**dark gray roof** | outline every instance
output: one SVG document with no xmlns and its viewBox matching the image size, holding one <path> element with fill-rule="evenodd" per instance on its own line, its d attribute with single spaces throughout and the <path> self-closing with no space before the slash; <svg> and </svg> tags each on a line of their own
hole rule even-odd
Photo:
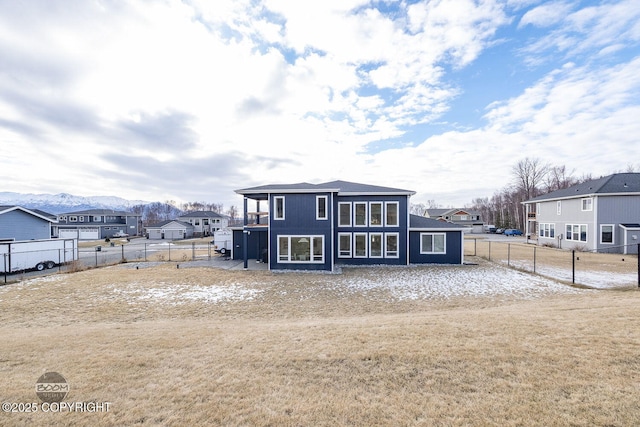
<svg viewBox="0 0 640 427">
<path fill-rule="evenodd" d="M 395 188 L 371 185 L 338 180 L 319 184 L 312 184 L 304 182 L 303 183 L 266 185 L 236 190 L 236 193 L 245 195 L 254 194 L 282 192 L 290 193 L 301 192 L 319 192 L 326 191 L 337 192 L 340 194 L 399 194 L 413 195 L 413 191 Z"/>
<path fill-rule="evenodd" d="M 443 221 L 411 214 L 410 217 L 410 229 L 428 229 L 459 230 L 463 228 L 459 225 Z"/>
<path fill-rule="evenodd" d="M 613 194 L 636 193 L 640 193 L 640 173 L 618 173 L 572 186 L 568 188 L 559 190 L 530 199 L 526 203 L 546 200 L 563 199 L 577 197 L 581 197 L 593 194 Z"/>
<path fill-rule="evenodd" d="M 446 215 L 448 213 L 451 215 L 455 215 L 456 213 L 461 211 L 465 212 L 470 215 L 480 215 L 480 211 L 470 209 L 462 208 L 448 208 L 444 209 L 440 208 L 434 209 L 426 209 L 430 217 L 437 217 Z"/>
<path fill-rule="evenodd" d="M 193 211 L 177 216 L 180 218 L 227 218 L 227 216 L 221 214 L 216 212 L 210 211 Z"/>
</svg>

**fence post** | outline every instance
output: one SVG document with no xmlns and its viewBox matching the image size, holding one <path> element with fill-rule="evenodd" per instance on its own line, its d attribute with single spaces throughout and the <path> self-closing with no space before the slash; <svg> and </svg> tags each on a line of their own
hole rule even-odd
<svg viewBox="0 0 640 427">
<path fill-rule="evenodd" d="M 4 276 L 4 282 L 6 285 L 7 281 L 7 253 L 3 254 Z"/>
<path fill-rule="evenodd" d="M 536 273 L 536 249 L 537 249 L 534 245 L 533 252 L 533 272 Z"/>
<path fill-rule="evenodd" d="M 477 240 L 479 239 L 474 239 L 474 252 L 473 256 L 477 256 Z"/>
<path fill-rule="evenodd" d="M 192 261 L 195 261 L 196 256 L 195 255 L 195 242 L 192 242 Z"/>
<path fill-rule="evenodd" d="M 98 267 L 98 251 L 94 249 L 95 257 L 95 267 Z"/>
<path fill-rule="evenodd" d="M 488 260 L 491 261 L 491 241 L 489 241 L 488 244 Z"/>
<path fill-rule="evenodd" d="M 147 243 L 145 243 L 144 246 L 144 259 L 146 263 L 147 260 Z"/>
<path fill-rule="evenodd" d="M 575 250 L 572 250 L 572 283 L 575 284 L 575 260 L 576 262 Z"/>
<path fill-rule="evenodd" d="M 508 266 L 510 266 L 510 242 L 508 245 Z"/>
<path fill-rule="evenodd" d="M 121 254 L 122 252 L 121 259 L 122 257 L 121 261 L 124 262 L 126 261 L 124 253 L 124 245 L 121 245 Z"/>
<path fill-rule="evenodd" d="M 168 245 L 168 261 L 171 261 L 170 253 L 171 249 L 171 242 L 169 242 Z"/>
</svg>

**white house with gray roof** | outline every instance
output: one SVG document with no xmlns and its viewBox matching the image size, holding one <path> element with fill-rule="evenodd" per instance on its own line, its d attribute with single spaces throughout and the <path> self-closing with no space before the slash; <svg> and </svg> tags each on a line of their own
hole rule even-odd
<svg viewBox="0 0 640 427">
<path fill-rule="evenodd" d="M 229 217 L 213 211 L 193 211 L 182 215 L 177 218 L 179 221 L 186 222 L 193 225 L 193 232 L 194 236 L 211 236 L 216 231 L 228 227 L 229 223 Z"/>
<path fill-rule="evenodd" d="M 539 245 L 548 244 L 567 249 L 596 250 L 600 252 L 617 253 L 637 253 L 640 240 L 640 173 L 619 173 L 579 184 L 534 198 L 524 202 L 525 208 L 526 236 L 537 237 Z"/>
</svg>

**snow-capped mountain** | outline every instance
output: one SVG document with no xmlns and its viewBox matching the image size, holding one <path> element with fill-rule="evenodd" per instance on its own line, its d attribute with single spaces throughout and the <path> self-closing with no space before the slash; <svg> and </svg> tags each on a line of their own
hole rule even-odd
<svg viewBox="0 0 640 427">
<path fill-rule="evenodd" d="M 119 197 L 111 196 L 101 196 L 85 197 L 62 193 L 53 195 L 49 194 L 26 194 L 10 192 L 0 192 L 0 205 L 16 205 L 24 207 L 28 209 L 38 209 L 52 214 L 56 214 L 77 211 L 91 209 L 109 209 L 127 211 L 134 205 L 148 204 L 150 202 L 138 200 L 127 200 Z"/>
</svg>

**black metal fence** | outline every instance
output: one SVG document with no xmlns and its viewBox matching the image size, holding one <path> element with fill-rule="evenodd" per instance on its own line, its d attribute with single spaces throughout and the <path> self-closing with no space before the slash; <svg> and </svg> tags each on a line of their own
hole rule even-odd
<svg viewBox="0 0 640 427">
<path fill-rule="evenodd" d="M 488 260 L 504 264 L 516 268 L 574 284 L 597 288 L 640 287 L 640 259 L 638 255 L 640 244 L 636 244 L 611 248 L 605 251 L 586 251 L 566 250 L 522 243 L 512 243 L 493 241 L 482 239 L 465 239 L 465 256 L 478 256 Z M 615 251 L 625 252 L 625 248 L 627 253 L 611 253 Z"/>
</svg>

